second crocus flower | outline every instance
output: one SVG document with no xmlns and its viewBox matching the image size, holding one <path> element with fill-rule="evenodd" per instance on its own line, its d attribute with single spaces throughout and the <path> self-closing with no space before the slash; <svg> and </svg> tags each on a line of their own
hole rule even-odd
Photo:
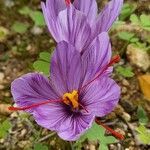
<svg viewBox="0 0 150 150">
<path fill-rule="evenodd" d="M 71 0 L 46 0 L 46 2 L 42 2 L 42 8 L 45 19 L 46 22 L 49 30 L 53 37 L 56 41 L 57 42 L 65 41 L 70 43 L 76 47 L 78 51 L 82 52 L 87 49 L 90 43 L 102 32 L 106 32 L 109 30 L 113 23 L 117 18 L 123 4 L 123 0 L 111 0 L 100 13 L 101 14 L 98 14 L 98 10 L 96 0 L 74 0 L 71 4 Z"/>
</svg>

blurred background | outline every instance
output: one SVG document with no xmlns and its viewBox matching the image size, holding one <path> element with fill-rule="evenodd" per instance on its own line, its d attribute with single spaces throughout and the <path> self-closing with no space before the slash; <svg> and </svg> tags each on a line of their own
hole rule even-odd
<svg viewBox="0 0 150 150">
<path fill-rule="evenodd" d="M 100 128 L 100 131 L 96 131 L 100 134 L 100 139 L 96 139 L 87 137 L 77 142 L 70 143 L 62 140 L 53 132 L 51 132 L 37 125 L 34 120 L 29 114 L 21 112 L 10 112 L 7 107 L 13 104 L 12 97 L 10 90 L 10 85 L 13 80 L 22 75 L 29 72 L 39 71 L 48 74 L 49 62 L 49 58 L 54 48 L 55 44 L 49 33 L 45 24 L 40 5 L 40 0 L 0 0 L 0 150 L 69 150 L 73 149 L 78 150 L 94 150 L 98 149 L 103 150 L 150 150 L 150 69 L 150 0 L 125 0 L 120 16 L 111 29 L 109 33 L 111 40 L 114 54 L 119 54 L 121 57 L 121 61 L 115 65 L 114 72 L 112 76 L 118 83 L 121 86 L 122 92 L 119 104 L 113 112 L 107 116 L 101 119 L 101 121 L 108 125 L 116 131 L 124 135 L 125 139 L 122 141 L 117 141 L 108 137 L 109 133 L 104 134 L 104 129 Z M 100 11 L 108 1 L 106 0 L 97 0 L 99 7 Z M 95 133 L 89 133 L 94 136 Z"/>
</svg>

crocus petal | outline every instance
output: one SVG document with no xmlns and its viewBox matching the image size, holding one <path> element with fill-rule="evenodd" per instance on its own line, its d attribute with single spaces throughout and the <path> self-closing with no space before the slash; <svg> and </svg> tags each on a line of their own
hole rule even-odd
<svg viewBox="0 0 150 150">
<path fill-rule="evenodd" d="M 96 20 L 98 10 L 96 0 L 85 0 L 87 1 L 83 0 L 74 0 L 73 6 L 74 4 L 75 8 L 84 13 L 87 17 L 90 24 L 91 25 L 94 23 L 92 22 Z"/>
<path fill-rule="evenodd" d="M 71 92 L 74 90 L 78 90 L 80 84 L 81 72 L 81 57 L 79 52 L 71 45 L 65 42 L 59 42 L 57 46 L 52 57 L 51 62 L 51 73 L 50 75 L 53 82 L 55 86 L 60 93 L 62 95 L 67 92 Z"/>
<path fill-rule="evenodd" d="M 37 111 L 33 114 L 36 121 L 39 125 L 50 130 L 56 131 L 58 134 L 62 139 L 70 141 L 75 140 L 84 132 L 90 127 L 95 117 L 94 115 L 90 114 L 83 114 L 79 112 L 77 113 L 76 114 L 71 112 L 70 109 L 68 112 L 68 107 L 63 105 L 65 105 L 66 104 L 57 103 L 55 104 L 43 105 L 37 108 Z"/>
<path fill-rule="evenodd" d="M 41 2 L 41 6 L 43 11 L 44 17 L 49 30 L 53 37 L 56 41 L 57 42 L 61 41 L 62 40 L 61 37 L 61 30 L 59 26 L 59 24 L 57 24 L 57 18 L 60 11 L 66 8 L 65 1 L 66 0 L 46 0 L 45 4 L 44 2 Z"/>
<path fill-rule="evenodd" d="M 63 126 L 63 122 L 66 118 L 67 116 L 68 118 L 68 115 L 66 111 L 64 105 L 66 104 L 60 103 L 52 103 L 45 105 L 41 105 L 41 106 L 37 108 L 33 115 L 36 122 L 41 126 L 50 130 L 52 130 L 56 131 L 62 129 L 60 130 L 65 129 L 60 127 Z M 66 126 L 66 129 L 70 127 Z"/>
<path fill-rule="evenodd" d="M 94 79 L 95 74 L 103 70 L 106 65 L 110 62 L 111 58 L 111 54 L 112 54 L 111 50 L 111 46 L 108 34 L 105 32 L 102 33 L 94 39 L 92 43 L 91 43 L 83 54 L 82 57 L 83 75 L 83 80 L 84 78 L 83 84 L 85 84 L 85 82 L 90 81 L 93 77 Z M 111 70 L 112 72 L 112 69 L 108 69 L 110 70 L 105 72 L 110 73 Z"/>
<path fill-rule="evenodd" d="M 52 18 L 52 20 L 56 19 L 56 18 L 61 10 L 65 9 L 66 7 L 65 0 L 46 0 L 46 2 L 41 2 L 42 9 L 45 17 L 46 21 L 50 21 Z M 48 20 L 46 19 L 49 18 Z M 49 17 L 46 17 L 47 16 Z"/>
<path fill-rule="evenodd" d="M 82 50 L 87 43 L 88 40 L 91 33 L 90 25 L 88 24 L 86 16 L 82 13 L 80 11 L 76 10 L 72 4 L 70 4 L 70 6 L 66 9 L 60 12 L 58 16 L 58 24 L 60 28 L 61 33 L 59 33 L 61 37 L 61 41 L 63 40 L 68 42 L 75 46 L 78 49 L 76 50 L 82 51 Z"/>
<path fill-rule="evenodd" d="M 102 117 L 106 115 L 112 111 L 117 104 L 119 99 L 120 93 L 120 88 L 115 82 L 115 81 L 107 77 L 104 76 L 94 81 L 87 87 L 82 91 L 83 93 L 81 94 L 82 100 L 83 105 L 87 108 L 87 110 L 97 116 Z"/>
<path fill-rule="evenodd" d="M 121 9 L 123 4 L 123 0 L 111 0 L 108 4 L 102 11 L 99 15 L 95 24 L 93 28 L 93 37 L 94 37 L 99 34 L 99 33 L 107 31 L 105 32 L 107 32 L 110 28 L 119 15 Z"/>
<path fill-rule="evenodd" d="M 47 100 L 55 100 L 59 98 L 58 94 L 55 92 L 53 88 L 50 84 L 48 79 L 42 75 L 37 73 L 30 73 L 25 75 L 13 81 L 11 85 L 11 90 L 14 100 L 19 107 L 29 106 L 37 103 L 46 101 Z M 31 108 L 33 109 L 29 109 L 26 111 L 32 112 L 37 108 Z"/>
<path fill-rule="evenodd" d="M 80 136 L 86 132 L 92 125 L 93 122 L 95 118 L 95 116 L 91 114 L 84 114 L 86 115 L 77 116 L 79 117 L 75 116 L 69 118 L 65 121 L 64 122 L 64 126 L 68 126 L 69 124 L 69 128 L 66 130 L 58 132 L 58 135 L 63 139 L 69 141 L 74 141 L 78 140 Z"/>
</svg>

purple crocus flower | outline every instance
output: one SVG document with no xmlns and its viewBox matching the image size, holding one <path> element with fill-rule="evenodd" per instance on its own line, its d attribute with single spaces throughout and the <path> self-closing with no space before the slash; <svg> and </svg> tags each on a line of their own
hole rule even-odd
<svg viewBox="0 0 150 150">
<path fill-rule="evenodd" d="M 109 76 L 110 70 L 110 66 L 118 60 L 118 56 L 111 60 L 111 47 L 107 33 L 102 33 L 97 37 L 85 52 L 81 56 L 79 51 L 75 47 L 65 41 L 59 42 L 52 56 L 51 62 L 50 75 L 50 79 L 41 74 L 37 73 L 31 73 L 24 75 L 12 82 L 11 90 L 14 100 L 18 107 L 10 107 L 9 110 L 23 110 L 28 112 L 32 114 L 37 124 L 50 130 L 56 131 L 61 138 L 65 140 L 72 141 L 77 140 L 87 129 L 91 127 L 95 117 L 102 117 L 106 115 L 112 111 L 117 104 L 119 99 L 120 93 L 120 87 Z"/>
<path fill-rule="evenodd" d="M 123 4 L 123 0 L 111 0 L 102 11 L 98 14 L 97 15 L 98 11 L 96 0 L 74 0 L 71 4 L 71 0 L 46 0 L 46 2 L 42 2 L 41 4 L 45 19 L 46 22 L 49 30 L 56 42 L 65 41 L 69 42 L 70 43 L 76 47 L 79 52 L 83 51 L 88 48 L 89 45 L 93 40 L 98 35 L 102 32 L 107 32 L 110 28 L 118 16 L 120 11 Z"/>
</svg>

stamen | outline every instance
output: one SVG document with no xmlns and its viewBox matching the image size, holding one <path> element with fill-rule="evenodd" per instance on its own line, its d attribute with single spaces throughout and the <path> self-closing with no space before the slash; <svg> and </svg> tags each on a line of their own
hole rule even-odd
<svg viewBox="0 0 150 150">
<path fill-rule="evenodd" d="M 49 100 L 45 101 L 33 104 L 28 106 L 22 107 L 15 107 L 11 106 L 7 108 L 12 111 L 25 110 L 36 107 L 50 103 L 61 102 L 63 101 L 61 100 Z"/>
<path fill-rule="evenodd" d="M 120 140 L 123 140 L 124 138 L 125 137 L 121 134 L 115 131 L 109 127 L 100 122 L 98 119 L 95 119 L 95 122 L 99 125 L 100 125 L 106 129 L 108 131 L 114 136 Z"/>
<path fill-rule="evenodd" d="M 66 5 L 68 6 L 72 3 L 71 2 L 70 0 L 65 0 Z"/>
<path fill-rule="evenodd" d="M 101 76 L 104 72 L 105 71 L 109 68 L 108 67 L 112 66 L 114 64 L 119 62 L 120 61 L 120 57 L 121 56 L 118 55 L 114 56 L 108 64 L 103 68 L 101 72 L 98 72 L 94 78 L 89 82 L 82 87 L 80 87 L 82 88 L 78 90 L 80 91 L 86 87 L 94 81 L 100 77 L 100 74 Z"/>
<path fill-rule="evenodd" d="M 73 108 L 78 108 L 79 105 L 78 100 L 78 91 L 74 90 L 73 91 L 69 93 L 65 93 L 63 96 L 63 101 L 66 105 L 70 105 L 71 104 Z"/>
</svg>

